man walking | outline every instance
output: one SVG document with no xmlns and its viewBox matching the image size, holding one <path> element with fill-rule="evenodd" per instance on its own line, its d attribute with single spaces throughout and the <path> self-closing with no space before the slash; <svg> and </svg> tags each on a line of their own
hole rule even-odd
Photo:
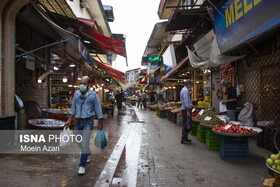
<svg viewBox="0 0 280 187">
<path fill-rule="evenodd" d="M 227 89 L 227 99 L 222 100 L 222 103 L 227 105 L 227 115 L 230 119 L 231 121 L 235 121 L 235 113 L 237 101 L 237 98 L 236 89 L 233 87 L 228 79 L 223 79 L 221 82 L 223 86 L 225 86 Z"/>
<path fill-rule="evenodd" d="M 192 86 L 192 81 L 188 79 L 188 80 L 185 81 L 185 85 L 182 89 L 180 93 L 181 106 L 183 119 L 183 124 L 182 135 L 181 144 L 190 144 L 192 140 L 188 139 L 188 134 L 191 130 L 192 126 L 191 125 L 191 110 L 193 106 L 192 103 L 190 96 L 189 90 L 191 90 Z"/>
<path fill-rule="evenodd" d="M 82 76 L 80 83 L 80 89 L 75 92 L 70 112 L 70 116 L 65 124 L 68 128 L 71 124 L 72 119 L 75 115 L 74 135 L 78 135 L 78 134 L 82 136 L 82 142 L 78 144 L 82 151 L 80 158 L 80 162 L 79 167 L 78 174 L 81 175 L 85 174 L 85 164 L 91 162 L 91 151 L 89 147 L 90 140 L 90 136 L 91 136 L 94 123 L 93 116 L 95 115 L 94 110 L 95 109 L 99 120 L 98 127 L 100 131 L 103 127 L 103 121 L 102 123 L 103 116 L 100 101 L 97 93 L 89 89 L 90 78 L 87 76 Z"/>
</svg>

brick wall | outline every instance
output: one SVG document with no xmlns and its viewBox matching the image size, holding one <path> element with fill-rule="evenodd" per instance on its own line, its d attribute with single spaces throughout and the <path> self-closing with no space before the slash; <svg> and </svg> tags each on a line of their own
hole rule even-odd
<svg viewBox="0 0 280 187">
<path fill-rule="evenodd" d="M 49 76 L 44 80 L 42 84 L 38 84 L 37 81 L 38 77 L 40 76 L 48 70 L 44 64 L 40 63 L 38 59 L 36 59 L 35 66 L 35 70 L 30 70 L 26 68 L 26 60 L 22 59 L 20 60 L 16 59 L 15 70 L 15 92 L 23 101 L 30 100 L 36 101 L 42 108 L 49 107 L 49 97 L 50 93 L 49 84 Z M 33 31 L 28 27 L 17 20 L 17 24 L 16 43 L 22 48 L 27 51 L 43 46 L 47 44 L 46 40 L 39 34 Z M 50 54 L 49 48 L 45 48 L 35 52 L 33 53 L 47 62 L 49 61 L 49 52 Z M 23 53 L 17 50 L 17 51 L 18 55 L 19 54 Z"/>
</svg>

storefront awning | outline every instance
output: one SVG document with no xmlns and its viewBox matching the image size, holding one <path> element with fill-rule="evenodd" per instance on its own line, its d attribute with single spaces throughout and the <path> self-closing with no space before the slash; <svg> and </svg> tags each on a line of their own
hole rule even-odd
<svg viewBox="0 0 280 187">
<path fill-rule="evenodd" d="M 207 9 L 203 7 L 203 8 L 192 9 L 176 10 L 173 15 L 172 18 L 168 24 L 166 28 L 166 31 L 173 31 L 178 30 L 191 29 L 195 27 L 202 16 L 206 14 L 207 16 Z"/>
<path fill-rule="evenodd" d="M 98 66 L 106 72 L 111 76 L 116 79 L 120 82 L 122 82 L 122 84 L 125 80 L 124 73 L 119 71 L 104 64 L 98 61 L 95 61 L 97 66 Z"/>
<path fill-rule="evenodd" d="M 170 71 L 163 77 L 158 81 L 160 82 L 167 78 L 175 73 L 188 61 L 189 57 L 187 56 L 182 60 Z"/>
<path fill-rule="evenodd" d="M 78 25 L 80 29 L 80 32 L 93 43 L 97 43 L 101 48 L 109 52 L 126 57 L 125 42 L 111 38 L 110 38 L 98 33 L 98 32 L 94 26 L 94 24 L 93 20 L 90 20 L 82 18 L 78 18 L 79 22 L 80 21 Z"/>
<path fill-rule="evenodd" d="M 61 27 L 57 24 L 52 21 L 45 13 L 40 6 L 33 4 L 34 9 L 38 12 L 43 19 L 49 26 L 55 32 L 64 40 L 59 42 L 63 43 L 64 41 L 65 45 L 65 50 L 67 54 L 68 55 L 74 59 L 78 61 L 83 60 L 90 64 L 90 65 L 94 66 L 94 60 L 90 55 L 88 52 L 87 48 L 83 45 L 78 36 L 65 29 Z"/>
<path fill-rule="evenodd" d="M 68 4 L 65 0 L 39 0 L 39 3 L 46 9 L 53 13 L 70 18 L 75 19 L 76 19 L 76 17 Z"/>
</svg>

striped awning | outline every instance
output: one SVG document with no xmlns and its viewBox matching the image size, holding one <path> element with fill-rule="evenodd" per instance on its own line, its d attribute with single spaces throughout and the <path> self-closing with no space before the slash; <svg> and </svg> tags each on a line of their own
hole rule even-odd
<svg viewBox="0 0 280 187">
<path fill-rule="evenodd" d="M 77 19 L 75 15 L 70 7 L 65 0 L 38 0 L 38 1 L 43 7 L 51 12 L 52 12 L 59 15 L 74 19 Z"/>
</svg>

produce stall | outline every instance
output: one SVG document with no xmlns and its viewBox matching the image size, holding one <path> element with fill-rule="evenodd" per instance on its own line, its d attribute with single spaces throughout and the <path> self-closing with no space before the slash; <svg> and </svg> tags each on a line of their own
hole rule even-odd
<svg viewBox="0 0 280 187">
<path fill-rule="evenodd" d="M 220 120 L 215 112 L 211 110 L 205 110 L 203 109 L 199 111 L 199 112 L 193 119 L 194 123 L 193 121 L 194 126 L 196 126 L 196 133 L 197 139 L 201 142 L 206 142 L 207 148 L 212 149 L 217 149 L 217 145 L 219 141 L 219 138 L 211 133 L 209 132 L 211 128 L 218 124 L 222 124 L 223 122 L 224 121 Z M 208 130 L 208 138 L 206 137 L 206 133 Z"/>
<path fill-rule="evenodd" d="M 217 134 L 220 135 L 220 156 L 222 160 L 248 160 L 249 147 L 248 144 L 248 137 L 256 135 L 263 131 L 259 128 L 255 127 L 246 127 L 244 126 L 242 127 L 238 125 L 231 123 L 228 124 L 218 125 L 212 128 L 212 131 Z"/>
<path fill-rule="evenodd" d="M 272 172 L 274 173 L 274 179 L 272 183 L 274 183 L 270 186 L 274 185 L 272 186 L 280 186 L 280 155 L 279 153 L 277 154 L 271 154 L 268 159 L 267 157 L 266 164 L 267 168 Z M 266 183 L 266 180 L 265 181 Z M 265 186 L 265 183 L 264 184 Z"/>
</svg>

